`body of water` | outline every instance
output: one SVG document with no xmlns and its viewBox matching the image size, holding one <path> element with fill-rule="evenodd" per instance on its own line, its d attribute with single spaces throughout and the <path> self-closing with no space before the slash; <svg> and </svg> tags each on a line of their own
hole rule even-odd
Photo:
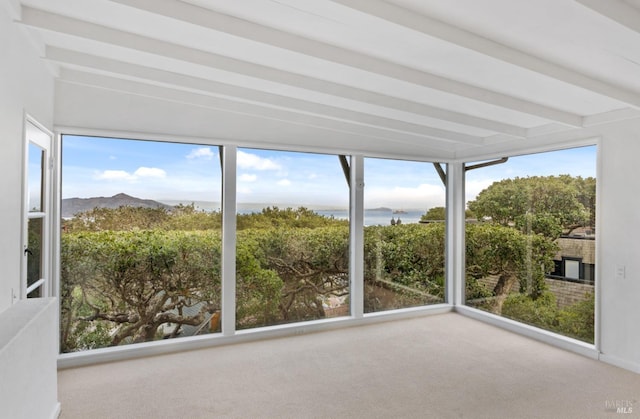
<svg viewBox="0 0 640 419">
<path fill-rule="evenodd" d="M 371 210 L 365 210 L 364 217 L 364 226 L 385 225 L 391 225 L 392 218 L 396 223 L 399 219 L 402 224 L 418 223 L 421 217 L 426 212 L 421 210 L 408 210 L 399 212 L 395 212 L 390 209 L 375 209 Z M 348 210 L 344 209 L 311 209 L 318 214 L 327 217 L 332 217 L 343 220 L 349 219 Z M 263 209 L 253 208 L 238 208 L 238 214 L 260 213 Z M 279 208 L 286 208 L 290 206 L 282 206 Z"/>
<path fill-rule="evenodd" d="M 364 217 L 364 226 L 383 225 L 390 225 L 392 218 L 396 223 L 399 218 L 403 224 L 414 223 L 418 223 L 425 211 L 412 210 L 408 210 L 402 213 L 394 213 L 392 210 L 386 211 L 375 209 L 377 210 L 365 210 Z M 318 214 L 329 217 L 332 216 L 337 219 L 348 219 L 348 210 L 313 210 Z"/>
</svg>

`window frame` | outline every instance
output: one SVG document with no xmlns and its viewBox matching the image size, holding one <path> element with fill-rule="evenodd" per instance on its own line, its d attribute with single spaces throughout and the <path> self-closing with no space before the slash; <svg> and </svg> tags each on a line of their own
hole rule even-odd
<svg viewBox="0 0 640 419">
<path fill-rule="evenodd" d="M 599 358 L 601 343 L 600 321 L 601 313 L 601 281 L 595 280 L 601 277 L 601 264 L 597 264 L 593 270 L 595 310 L 594 314 L 594 344 L 588 343 L 486 312 L 466 305 L 464 292 L 465 286 L 465 231 L 463 222 L 461 227 L 453 230 L 448 242 L 455 244 L 455 250 L 451 256 L 462 261 L 459 267 L 461 271 L 455 279 L 454 292 L 461 294 L 460 302 L 455 305 L 455 310 L 459 313 L 549 344 L 595 359 Z M 570 139 L 560 144 L 542 144 L 515 150 L 495 151 L 490 153 L 458 159 L 452 166 L 460 171 L 461 180 L 452 186 L 459 186 L 457 194 L 453 190 L 447 191 L 455 195 L 454 200 L 458 205 L 451 210 L 460 215 L 460 220 L 464 220 L 464 212 L 466 205 L 466 200 L 464 191 L 466 180 L 464 167 L 466 163 L 527 155 L 531 154 L 557 151 L 588 146 L 594 146 L 596 150 L 596 191 L 601 191 L 602 160 L 601 155 L 602 136 L 588 136 L 575 139 Z M 596 214 L 601 214 L 601 193 L 596 193 Z M 596 240 L 595 253 L 595 260 L 600 262 L 602 249 Z M 601 231 L 601 217 L 596 217 L 595 227 L 597 231 Z"/>
<path fill-rule="evenodd" d="M 56 168 L 56 161 L 53 154 L 54 146 L 54 133 L 26 112 L 24 116 L 23 135 L 22 213 L 21 222 L 21 252 L 20 299 L 35 298 L 44 298 L 58 295 L 54 286 L 54 273 L 57 269 L 54 256 L 55 246 L 54 227 L 56 194 L 54 193 Z M 40 211 L 30 211 L 29 175 L 30 152 L 31 144 L 41 149 L 43 153 L 41 173 Z M 33 253 L 29 248 L 29 220 L 42 220 L 40 255 L 40 278 L 32 284 L 28 285 L 28 257 Z M 40 295 L 35 297 L 29 297 L 30 293 L 40 290 Z"/>
<path fill-rule="evenodd" d="M 55 147 L 56 153 L 55 164 L 58 169 L 55 181 L 55 195 L 54 199 L 56 211 L 61 216 L 55 217 L 56 223 L 54 229 L 56 233 L 53 238 L 55 253 L 54 273 L 57 286 L 55 296 L 61 296 L 61 270 L 62 266 L 61 257 L 62 220 L 62 165 L 63 161 L 62 156 L 63 141 L 65 136 L 74 137 L 92 137 L 105 140 L 124 141 L 134 141 L 151 143 L 176 144 L 197 147 L 211 147 L 219 150 L 219 162 L 213 161 L 213 165 L 218 167 L 220 171 L 220 196 L 221 210 L 223 210 L 224 167 L 228 162 L 228 153 L 223 155 L 224 148 L 221 144 L 203 140 L 194 140 L 188 139 L 178 140 L 169 136 L 162 136 L 162 139 L 158 139 L 154 136 L 142 136 L 138 134 L 106 133 L 99 131 L 93 131 L 69 129 L 62 129 L 56 126 L 56 142 Z M 221 270 L 220 277 L 220 298 L 221 306 L 219 311 L 220 327 L 220 332 L 214 332 L 204 335 L 197 335 L 186 337 L 177 337 L 160 341 L 150 341 L 113 347 L 109 347 L 73 352 L 60 352 L 61 348 L 59 344 L 59 359 L 68 357 L 72 358 L 88 356 L 92 357 L 92 352 L 111 352 L 111 348 L 125 349 L 129 346 L 135 347 L 175 340 L 195 339 L 205 336 L 222 335 L 225 319 L 222 315 L 225 309 L 222 304 L 225 285 L 222 281 L 225 265 L 224 254 L 220 259 Z M 58 311 L 60 314 L 62 301 L 58 300 Z M 235 317 L 235 312 L 227 308 L 226 311 Z M 224 236 L 221 236 L 221 247 L 223 244 Z M 227 264 L 227 270 L 234 271 L 229 269 Z"/>
<path fill-rule="evenodd" d="M 463 297 L 464 281 L 464 213 L 465 206 L 464 191 L 464 162 L 469 161 L 491 160 L 502 157 L 591 145 L 597 145 L 597 175 L 601 173 L 600 137 L 593 136 L 568 139 L 561 144 L 551 144 L 544 142 L 517 150 L 503 150 L 498 144 L 485 154 L 471 156 L 461 155 L 449 158 L 424 157 L 397 155 L 393 153 L 366 153 L 346 149 L 299 144 L 263 143 L 204 137 L 188 137 L 181 139 L 175 135 L 72 127 L 68 126 L 56 126 L 55 166 L 58 171 L 55 177 L 54 192 L 54 204 L 59 206 L 60 186 L 60 135 L 81 135 L 149 140 L 217 145 L 230 150 L 235 147 L 269 148 L 275 150 L 326 153 L 349 156 L 354 163 L 350 167 L 352 184 L 350 204 L 351 234 L 351 289 L 353 298 L 358 294 L 358 286 L 362 284 L 362 257 L 353 257 L 362 254 L 363 196 L 364 181 L 362 174 L 364 157 L 405 159 L 427 162 L 440 161 L 447 166 L 447 215 L 445 261 L 446 277 L 446 295 L 445 304 L 374 313 L 363 316 L 360 299 L 351 302 L 352 312 L 350 317 L 315 321 L 257 329 L 233 331 L 233 316 L 225 316 L 232 326 L 220 336 L 202 336 L 191 340 L 175 339 L 90 351 L 86 353 L 60 354 L 58 360 L 58 367 L 63 368 L 193 349 L 261 339 L 297 335 L 303 333 L 427 315 L 456 312 L 583 355 L 596 358 L 599 353 L 594 346 L 503 319 L 497 318 L 464 305 Z M 232 208 L 235 204 L 235 164 L 222 177 L 234 187 L 222 189 L 228 194 L 226 208 Z M 596 332 L 595 347 L 599 348 L 599 284 L 596 284 Z M 57 281 L 59 270 L 59 249 L 56 249 L 53 273 Z M 54 246 L 59 245 L 59 221 L 54 220 Z M 234 232 L 228 230 L 228 245 L 232 248 Z M 596 260 L 600 260 L 600 249 L 596 247 Z M 598 199 L 595 206 L 598 213 L 600 204 Z M 235 295 L 235 291 L 228 288 L 226 292 Z M 235 214 L 229 214 L 230 220 L 235 220 Z M 600 277 L 600 265 L 595 274 Z M 600 223 L 600 216 L 596 222 L 596 229 Z M 597 176 L 597 188 L 601 178 Z M 230 277 L 226 275 L 223 281 Z"/>
</svg>

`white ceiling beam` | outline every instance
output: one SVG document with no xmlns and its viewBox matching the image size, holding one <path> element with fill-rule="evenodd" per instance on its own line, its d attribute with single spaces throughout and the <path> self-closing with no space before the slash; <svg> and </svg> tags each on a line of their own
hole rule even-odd
<svg viewBox="0 0 640 419">
<path fill-rule="evenodd" d="M 629 119 L 633 119 L 640 118 L 640 110 L 635 109 L 631 108 L 625 108 L 597 114 L 591 115 L 584 118 L 584 126 L 588 127 L 621 121 Z"/>
<path fill-rule="evenodd" d="M 636 32 L 640 33 L 640 10 L 620 0 L 576 0 L 577 2 L 590 9 L 626 27 Z"/>
<path fill-rule="evenodd" d="M 155 98 L 178 103 L 212 109 L 219 111 L 273 120 L 313 128 L 317 128 L 356 135 L 368 139 L 377 139 L 392 143 L 414 145 L 422 151 L 429 153 L 440 153 L 451 150 L 451 142 L 429 137 L 405 133 L 323 117 L 295 112 L 223 98 L 145 83 L 140 81 L 129 80 L 64 68 L 61 73 L 60 80 L 67 82 L 136 95 Z"/>
<path fill-rule="evenodd" d="M 640 93 L 591 77 L 576 71 L 531 55 L 440 21 L 404 8 L 379 0 L 330 0 L 334 2 L 419 32 L 468 49 L 502 61 L 602 95 L 617 100 L 635 107 L 640 108 Z M 619 10 L 621 14 L 631 12 L 625 8 L 619 7 L 621 2 L 615 0 L 577 0 L 583 3 L 596 3 L 601 9 L 608 9 L 611 4 L 615 6 L 613 10 Z M 640 27 L 640 16 L 635 8 L 628 6 L 636 12 L 628 15 L 624 22 L 635 19 L 635 26 Z"/>
<path fill-rule="evenodd" d="M 488 142 L 487 145 L 481 148 L 462 148 L 456 151 L 456 160 L 460 162 L 473 162 L 527 154 L 532 154 L 557 150 L 595 145 L 601 136 L 601 132 L 587 128 L 578 128 L 563 131 L 553 132 L 530 138 L 524 141 L 496 141 L 492 143 Z"/>
<path fill-rule="evenodd" d="M 433 118 L 440 119 L 454 123 L 524 138 L 527 130 L 522 127 L 458 112 L 350 86 L 318 79 L 242 61 L 137 35 L 124 32 L 23 6 L 23 24 L 33 27 L 85 38 L 121 47 L 159 55 L 199 65 L 223 70 L 317 92 Z M 575 114 L 561 113 L 557 116 L 564 123 L 572 125 L 581 123 L 581 118 Z"/>
<path fill-rule="evenodd" d="M 367 113 L 350 110 L 247 88 L 148 67 L 55 47 L 47 47 L 46 58 L 61 64 L 67 64 L 89 68 L 100 71 L 108 72 L 181 87 L 218 95 L 241 99 L 250 102 L 256 102 L 270 106 L 285 108 L 297 113 L 304 112 L 374 126 L 447 140 L 453 142 L 478 145 L 482 143 L 482 138 L 453 131 L 446 130 Z"/>
<path fill-rule="evenodd" d="M 538 137 L 542 135 L 545 135 L 557 132 L 562 132 L 573 129 L 564 125 L 555 123 L 547 124 L 527 129 L 527 139 L 534 137 Z"/>
<path fill-rule="evenodd" d="M 501 107 L 529 114 L 574 126 L 581 126 L 582 122 L 580 116 L 515 97 L 443 77 L 346 49 L 288 33 L 190 4 L 171 0 L 110 0 L 115 2 L 185 22 L 287 50 L 344 65 L 392 78 Z M 640 96 L 637 103 L 640 105 Z"/>
</svg>

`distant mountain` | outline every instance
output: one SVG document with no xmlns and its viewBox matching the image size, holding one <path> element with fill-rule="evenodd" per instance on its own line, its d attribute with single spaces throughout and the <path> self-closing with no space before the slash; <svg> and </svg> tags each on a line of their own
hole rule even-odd
<svg viewBox="0 0 640 419">
<path fill-rule="evenodd" d="M 111 197 L 74 198 L 63 199 L 61 205 L 62 218 L 70 218 L 79 213 L 91 210 L 97 207 L 114 209 L 122 206 L 126 206 L 150 208 L 162 208 L 171 209 L 174 207 L 153 200 L 136 198 L 123 193 L 120 193 Z"/>
</svg>

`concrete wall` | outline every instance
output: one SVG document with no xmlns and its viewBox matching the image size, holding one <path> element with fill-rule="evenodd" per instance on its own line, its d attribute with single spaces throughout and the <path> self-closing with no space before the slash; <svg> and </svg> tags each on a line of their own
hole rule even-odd
<svg viewBox="0 0 640 419">
<path fill-rule="evenodd" d="M 12 304 L 13 294 L 19 297 L 20 286 L 21 246 L 21 213 L 22 209 L 23 139 L 24 113 L 28 113 L 50 129 L 53 124 L 53 110 L 54 82 L 51 74 L 44 66 L 37 50 L 27 39 L 21 28 L 13 23 L 12 7 L 4 2 L 0 6 L 0 98 L 0 166 L 3 172 L 0 178 L 0 190 L 2 194 L 0 201 L 0 263 L 2 271 L 0 278 L 0 313 Z"/>
<path fill-rule="evenodd" d="M 60 411 L 60 406 L 57 399 L 57 345 L 53 344 L 57 339 L 58 304 L 55 298 L 21 300 L 0 314 L 0 416 L 4 418 L 19 419 L 52 419 L 57 417 Z"/>
<path fill-rule="evenodd" d="M 562 256 L 582 258 L 582 263 L 592 264 L 596 264 L 595 244 L 595 240 L 583 239 L 559 238 L 557 242 L 560 248 L 555 258 L 557 260 L 562 260 Z"/>
<path fill-rule="evenodd" d="M 594 286 L 586 284 L 572 282 L 561 280 L 547 278 L 545 281 L 550 291 L 556 296 L 557 306 L 561 309 L 579 302 L 584 301 L 587 294 L 594 294 Z"/>
</svg>

